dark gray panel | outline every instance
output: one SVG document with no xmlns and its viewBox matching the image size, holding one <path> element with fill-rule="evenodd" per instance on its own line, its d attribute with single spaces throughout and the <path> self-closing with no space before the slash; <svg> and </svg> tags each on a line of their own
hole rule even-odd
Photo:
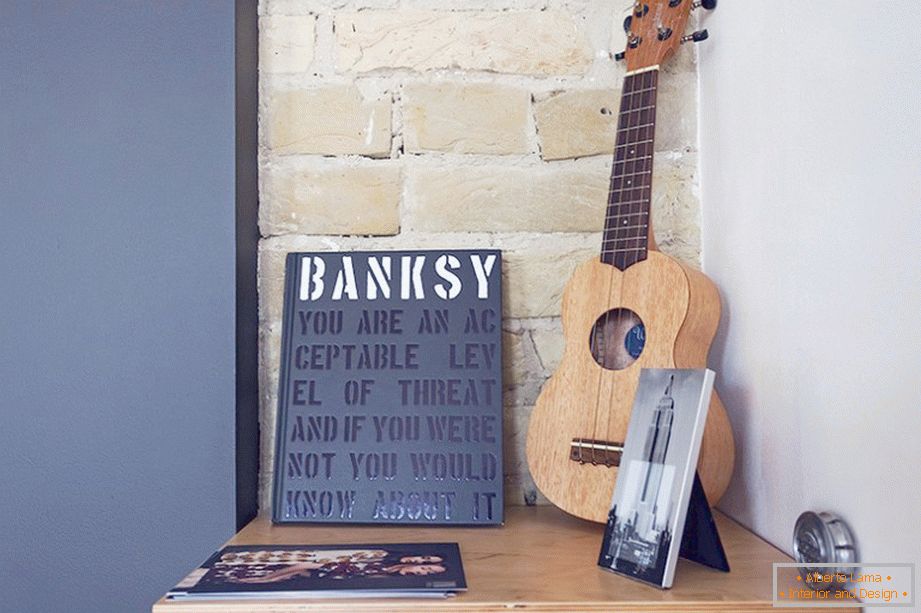
<svg viewBox="0 0 921 613">
<path fill-rule="evenodd" d="M 236 392 L 236 523 L 238 530 L 256 516 L 258 509 L 259 428 L 257 250 L 260 237 L 258 227 L 258 20 L 256 0 L 235 0 L 235 57 L 236 149 Z"/>
<path fill-rule="evenodd" d="M 141 611 L 233 531 L 234 319 L 234 227 L 233 2 L 3 1 L 0 5 L 0 357 L 0 465 L 0 543 L 0 591 L 5 611 Z"/>
</svg>

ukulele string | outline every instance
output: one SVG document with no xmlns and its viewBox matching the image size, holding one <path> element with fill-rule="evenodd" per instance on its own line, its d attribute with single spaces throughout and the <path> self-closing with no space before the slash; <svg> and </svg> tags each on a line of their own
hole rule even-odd
<svg viewBox="0 0 921 613">
<path fill-rule="evenodd" d="M 592 356 L 601 366 L 598 373 L 594 407 L 592 413 L 592 431 L 589 440 L 594 441 L 597 436 L 597 426 L 601 400 L 601 388 L 607 361 L 606 355 L 607 351 L 605 336 L 607 324 L 608 310 L 604 312 L 604 322 L 597 321 L 593 324 L 590 343 Z M 616 176 L 615 172 L 617 160 L 618 138 L 616 138 L 612 164 L 612 171 L 610 177 L 606 213 L 605 228 L 609 230 L 610 216 L 614 214 L 614 183 Z M 607 299 L 604 306 L 609 306 L 613 282 L 613 274 L 609 274 L 608 279 L 608 286 L 606 291 Z M 625 79 L 620 104 L 620 110 L 624 110 L 628 87 L 627 79 Z M 609 236 L 602 236 L 602 262 L 607 254 Z M 584 462 L 583 453 L 584 445 L 579 446 L 579 463 Z M 592 447 L 592 461 L 595 457 L 595 448 Z M 619 111 L 617 120 L 622 116 Z M 619 128 L 617 134 L 619 138 Z"/>
<path fill-rule="evenodd" d="M 614 272 L 608 275 L 607 282 L 604 321 L 597 320 L 593 326 L 591 334 L 592 352 L 593 357 L 601 367 L 598 372 L 595 400 L 592 415 L 592 430 L 589 440 L 594 441 L 597 436 L 597 427 L 601 401 L 601 389 L 607 362 L 607 349 L 605 337 L 609 314 L 607 307 L 610 304 Z M 609 232 L 610 219 L 616 219 L 616 211 L 614 197 L 614 182 L 616 177 L 617 152 L 620 145 L 620 127 L 619 124 L 612 159 L 612 170 L 609 185 L 605 224 L 606 232 L 602 239 L 602 262 L 608 254 L 610 237 Z M 626 99 L 629 94 L 628 76 L 624 81 L 618 116 L 618 125 L 623 111 L 626 107 Z M 579 448 L 579 461 L 583 462 L 584 445 Z M 595 457 L 595 448 L 592 447 L 592 461 Z M 610 264 L 613 266 L 614 253 L 612 251 L 612 260 Z M 615 225 L 615 234 L 617 229 Z"/>
<path fill-rule="evenodd" d="M 633 138 L 634 125 L 641 125 L 635 109 L 642 108 L 642 93 L 639 93 L 639 101 L 636 100 L 637 92 L 642 92 L 645 87 L 645 73 L 633 77 L 634 86 L 632 90 L 629 110 L 627 116 L 620 184 L 618 191 L 618 199 L 621 203 L 617 215 L 628 215 L 622 219 L 628 223 L 617 223 L 617 239 L 615 243 L 615 261 L 621 259 L 622 269 L 619 275 L 620 288 L 617 313 L 612 329 L 606 321 L 607 335 L 613 340 L 610 357 L 613 361 L 610 367 L 616 371 L 619 364 L 618 352 L 622 349 L 620 339 L 624 282 L 628 266 L 627 247 L 629 233 L 625 230 L 624 237 L 620 238 L 620 230 L 623 225 L 629 227 L 631 206 L 623 203 L 633 201 L 633 173 L 627 173 L 632 151 L 630 147 L 638 138 Z M 604 409 L 605 419 L 604 440 L 609 441 L 608 433 L 613 401 L 616 389 L 616 375 L 612 380 L 609 388 L 608 401 Z M 613 301 L 609 295 L 608 303 L 609 311 Z M 633 160 L 633 172 L 637 164 Z M 624 185 L 631 185 L 628 190 Z M 638 87 L 635 81 L 639 81 Z"/>
<path fill-rule="evenodd" d="M 620 224 L 616 221 L 622 213 L 622 204 L 616 194 L 623 192 L 623 173 L 621 173 L 621 186 L 615 190 L 614 182 L 617 178 L 618 151 L 628 146 L 633 112 L 633 100 L 636 76 L 629 76 L 625 78 L 618 117 L 625 117 L 625 127 L 618 126 L 618 137 L 615 141 L 615 149 L 613 157 L 611 178 L 608 201 L 614 225 L 613 249 L 606 243 L 603 247 L 603 255 L 610 249 L 612 267 L 616 264 L 621 239 L 620 234 Z M 608 273 L 607 298 L 605 304 L 604 322 L 594 328 L 593 338 L 600 332 L 602 341 L 602 351 L 599 355 L 602 368 L 599 371 L 595 405 L 593 414 L 592 433 L 591 441 L 598 441 L 598 429 L 600 422 L 602 391 L 602 384 L 607 368 L 614 368 L 615 364 L 610 363 L 610 347 L 607 339 L 611 335 L 610 322 L 614 280 L 616 274 L 613 270 Z M 594 464 L 597 449 L 592 447 L 592 459 Z M 626 162 L 621 160 L 622 170 L 626 167 Z M 607 227 L 612 220 L 608 219 L 605 223 Z"/>
<path fill-rule="evenodd" d="M 626 219 L 623 245 L 624 274 L 622 276 L 620 304 L 624 302 L 623 290 L 626 285 L 626 269 L 637 260 L 642 247 L 643 238 L 648 236 L 650 207 L 647 212 L 645 223 L 633 223 L 633 217 L 641 215 L 633 213 L 637 202 L 641 213 L 645 199 L 651 198 L 652 153 L 643 156 L 639 145 L 641 141 L 654 140 L 654 129 L 651 139 L 644 138 L 643 133 L 654 123 L 657 81 L 657 71 L 651 70 L 641 74 L 641 81 L 637 100 L 632 101 L 636 108 L 635 117 L 631 117 L 635 133 L 628 154 L 633 156 L 631 177 L 636 178 L 638 166 L 642 166 L 639 185 L 631 179 L 631 188 L 627 190 L 628 211 Z M 627 344 L 629 331 L 621 334 L 624 324 L 632 323 L 626 309 L 621 306 L 617 313 L 614 330 L 620 343 L 615 347 L 623 353 L 624 368 L 630 365 L 629 360 L 634 356 L 629 352 Z M 605 427 L 603 433 L 607 441 L 610 437 L 611 413 L 617 387 L 612 383 L 606 415 Z M 651 121 L 643 121 L 643 115 L 647 110 Z M 637 163 L 636 157 L 643 157 L 641 164 Z M 649 146 L 649 151 L 654 151 L 654 146 Z M 639 198 L 634 197 L 639 192 Z M 654 143 L 644 143 L 650 145 Z"/>
</svg>

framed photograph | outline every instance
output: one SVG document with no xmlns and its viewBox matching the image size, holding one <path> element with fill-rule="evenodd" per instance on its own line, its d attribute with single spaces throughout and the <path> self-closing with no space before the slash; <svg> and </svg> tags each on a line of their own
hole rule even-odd
<svg viewBox="0 0 921 613">
<path fill-rule="evenodd" d="M 622 458 L 599 558 L 599 565 L 620 574 L 664 588 L 672 585 L 700 449 L 701 441 L 715 376 L 713 371 L 706 369 L 644 369 L 641 374 L 629 424 Z"/>
</svg>

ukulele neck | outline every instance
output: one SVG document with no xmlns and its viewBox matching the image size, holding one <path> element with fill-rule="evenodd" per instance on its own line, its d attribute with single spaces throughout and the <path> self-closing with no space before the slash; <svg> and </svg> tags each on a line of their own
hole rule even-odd
<svg viewBox="0 0 921 613">
<path fill-rule="evenodd" d="M 650 205 L 652 186 L 658 68 L 638 71 L 625 77 L 622 91 L 615 148 L 613 158 L 601 254 L 601 261 L 623 270 L 635 263 L 646 259 L 649 245 Z"/>
</svg>

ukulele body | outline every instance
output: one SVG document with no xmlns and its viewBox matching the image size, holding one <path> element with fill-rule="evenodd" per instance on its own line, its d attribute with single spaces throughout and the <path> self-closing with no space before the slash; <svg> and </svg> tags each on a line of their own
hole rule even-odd
<svg viewBox="0 0 921 613">
<path fill-rule="evenodd" d="M 595 258 L 579 266 L 565 288 L 562 303 L 562 319 L 565 347 L 561 365 L 544 385 L 530 419 L 526 450 L 530 471 L 538 488 L 552 503 L 575 516 L 602 523 L 607 520 L 618 468 L 604 463 L 601 457 L 594 458 L 584 444 L 574 445 L 574 441 L 591 441 L 591 445 L 623 444 L 641 368 L 703 368 L 719 321 L 720 301 L 716 287 L 704 274 L 652 249 L 645 258 L 622 271 Z M 716 504 L 726 489 L 733 471 L 734 441 L 725 409 L 714 391 L 707 417 L 698 465 L 699 474 L 710 504 Z M 609 329 L 621 339 L 619 363 L 612 364 L 595 359 L 603 337 L 593 333 L 597 322 L 613 310 L 617 310 Z M 629 355 L 623 345 L 623 335 L 637 321 L 631 314 L 640 318 L 646 339 L 637 357 L 635 345 Z"/>
</svg>

